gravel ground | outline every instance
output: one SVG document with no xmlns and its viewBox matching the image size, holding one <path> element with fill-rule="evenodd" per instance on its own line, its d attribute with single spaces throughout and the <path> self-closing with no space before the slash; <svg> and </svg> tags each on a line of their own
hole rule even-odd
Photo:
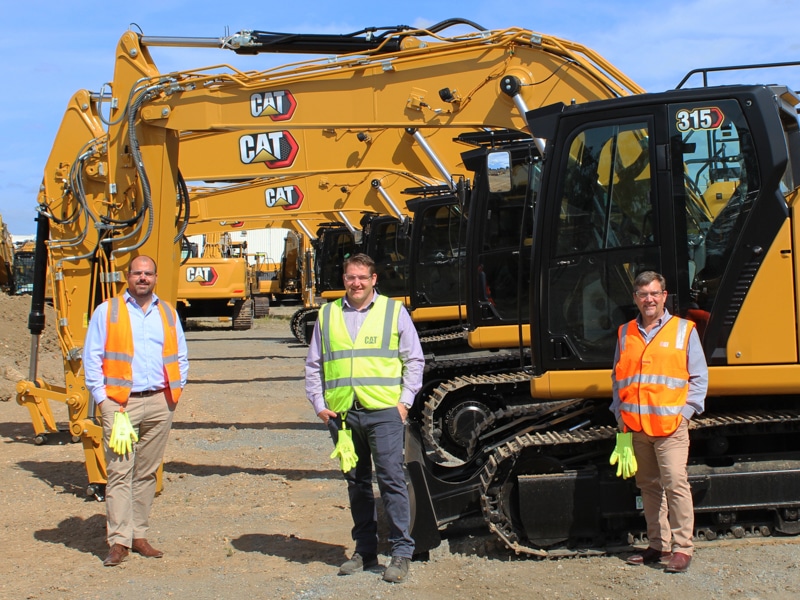
<svg viewBox="0 0 800 600">
<path fill-rule="evenodd" d="M 154 503 L 149 540 L 167 554 L 160 560 L 133 557 L 117 568 L 102 568 L 101 561 L 106 555 L 104 505 L 85 497 L 86 476 L 81 447 L 55 438 L 46 446 L 33 446 L 29 413 L 13 401 L 0 403 L 0 467 L 3 483 L 0 493 L 0 599 L 42 599 L 189 598 L 196 600 L 227 598 L 325 599 L 362 598 L 432 599 L 437 598 L 484 599 L 543 597 L 573 599 L 631 598 L 796 599 L 800 582 L 800 539 L 791 537 L 701 543 L 689 573 L 671 576 L 656 568 L 627 566 L 622 555 L 540 561 L 517 557 L 500 547 L 478 520 L 466 520 L 444 531 L 445 542 L 424 561 L 413 562 L 409 580 L 401 585 L 385 584 L 375 572 L 339 578 L 337 568 L 353 550 L 345 485 L 330 455 L 330 439 L 303 395 L 303 347 L 291 337 L 283 310 L 276 310 L 247 332 L 233 332 L 224 324 L 206 323 L 187 332 L 191 362 L 190 382 L 178 408 L 165 462 L 164 490 Z M 14 348 L 15 355 L 4 358 L 6 390 L 13 384 L 7 373 L 28 372 L 19 356 L 30 343 L 18 337 L 0 340 L 0 350 Z M 56 416 L 66 418 L 65 406 L 54 404 Z M 52 345 L 45 363 L 59 362 Z M 382 537 L 382 565 L 388 563 L 387 547 Z M 8 302 L 2 306 L 11 320 L 17 318 Z"/>
</svg>

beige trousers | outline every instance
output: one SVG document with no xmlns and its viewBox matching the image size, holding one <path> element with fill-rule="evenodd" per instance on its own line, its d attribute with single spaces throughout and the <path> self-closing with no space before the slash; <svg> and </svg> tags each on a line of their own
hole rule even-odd
<svg viewBox="0 0 800 600">
<path fill-rule="evenodd" d="M 145 538 L 149 525 L 149 517 L 156 489 L 157 471 L 162 462 L 176 406 L 167 400 L 163 392 L 148 397 L 130 398 L 126 407 L 132 426 L 137 432 L 139 439 L 130 453 L 120 456 L 108 447 L 115 412 L 119 411 L 120 404 L 108 399 L 100 404 L 104 436 L 104 447 L 107 471 L 106 501 L 107 521 L 107 538 L 109 546 L 119 544 L 130 548 L 133 539 Z"/>
<path fill-rule="evenodd" d="M 676 431 L 668 437 L 652 437 L 640 432 L 633 432 L 633 445 L 638 467 L 635 479 L 641 491 L 650 547 L 665 552 L 680 552 L 692 556 L 694 547 L 692 540 L 694 525 L 693 503 L 688 479 L 687 466 L 689 446 L 688 421 L 684 418 Z"/>
</svg>

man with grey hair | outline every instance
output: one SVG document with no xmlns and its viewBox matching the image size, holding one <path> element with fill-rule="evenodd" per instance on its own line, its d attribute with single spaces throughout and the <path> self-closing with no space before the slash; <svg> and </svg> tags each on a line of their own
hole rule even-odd
<svg viewBox="0 0 800 600">
<path fill-rule="evenodd" d="M 665 305 L 667 297 L 666 283 L 662 274 L 647 270 L 635 277 L 633 298 L 640 312 L 639 316 L 619 328 L 612 373 L 613 399 L 610 409 L 614 414 L 621 432 L 632 432 L 633 449 L 638 468 L 635 474 L 637 485 L 641 490 L 649 544 L 647 549 L 628 558 L 627 563 L 634 565 L 664 563 L 666 572 L 686 572 L 691 562 L 694 550 L 692 541 L 694 524 L 693 505 L 687 470 L 689 447 L 689 419 L 703 412 L 708 384 L 708 370 L 700 339 L 693 322 L 670 314 Z"/>
</svg>

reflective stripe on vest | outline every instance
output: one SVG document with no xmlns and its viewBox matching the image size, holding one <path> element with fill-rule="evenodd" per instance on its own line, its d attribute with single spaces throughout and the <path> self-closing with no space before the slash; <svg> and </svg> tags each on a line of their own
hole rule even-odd
<svg viewBox="0 0 800 600">
<path fill-rule="evenodd" d="M 110 300 L 107 314 L 106 329 L 107 333 L 102 364 L 107 397 L 121 404 L 127 403 L 132 385 L 133 338 L 128 313 L 124 298 L 116 297 Z"/>
<path fill-rule="evenodd" d="M 115 297 L 110 300 L 106 321 L 107 331 L 102 364 L 107 397 L 121 404 L 126 404 L 133 385 L 132 365 L 134 352 L 133 337 L 127 305 L 123 297 Z M 166 302 L 159 300 L 158 307 L 162 322 L 164 334 L 164 341 L 162 349 L 162 356 L 164 367 L 164 381 L 168 382 L 168 392 L 172 402 L 177 402 L 181 395 L 177 332 L 173 309 Z"/>
<path fill-rule="evenodd" d="M 177 403 L 182 393 L 179 357 L 178 338 L 176 325 L 175 312 L 170 305 L 163 301 L 159 300 L 158 307 L 161 314 L 164 333 L 164 343 L 162 351 L 162 358 L 164 367 L 165 381 L 167 381 L 168 395 L 173 403 Z"/>
<path fill-rule="evenodd" d="M 687 353 L 689 337 L 694 326 L 692 322 L 672 316 L 647 344 L 642 336 L 635 320 L 620 326 L 618 334 L 620 358 L 614 370 L 621 402 L 620 410 L 623 421 L 630 430 L 643 432 L 652 436 L 667 436 L 674 432 L 681 423 L 681 413 L 688 396 L 688 382 Z"/>
<path fill-rule="evenodd" d="M 356 395 L 364 407 L 371 410 L 396 406 L 400 399 L 402 378 L 402 362 L 399 356 L 399 334 L 397 325 L 401 303 L 379 295 L 370 309 L 353 342 L 346 326 L 341 298 L 320 308 L 318 317 L 321 335 L 321 353 L 323 361 L 323 378 L 324 396 L 329 410 L 339 413 L 349 410 Z"/>
</svg>

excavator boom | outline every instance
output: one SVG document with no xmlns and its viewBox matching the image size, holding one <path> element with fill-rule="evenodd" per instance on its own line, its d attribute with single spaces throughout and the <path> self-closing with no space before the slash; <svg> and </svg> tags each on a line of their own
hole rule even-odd
<svg viewBox="0 0 800 600">
<path fill-rule="evenodd" d="M 575 43 L 520 28 L 469 31 L 449 36 L 446 30 L 455 25 L 473 26 L 455 19 L 427 29 L 375 28 L 326 39 L 251 31 L 235 35 L 219 45 L 241 53 L 334 50 L 336 59 L 312 59 L 262 70 L 240 71 L 225 64 L 161 74 L 149 50 L 162 45 L 202 46 L 202 40 L 156 39 L 126 31 L 116 47 L 114 76 L 103 95 L 80 91 L 72 98 L 47 163 L 38 202 L 41 223 L 47 223 L 40 245 L 54 284 L 53 299 L 58 315 L 57 329 L 65 361 L 65 387 L 37 383 L 35 374 L 18 386 L 18 401 L 30 408 L 41 404 L 42 395 L 69 405 L 71 433 L 83 439 L 91 486 L 104 482 L 102 451 L 92 403 L 82 383 L 81 352 L 86 323 L 97 304 L 120 293 L 125 285 L 122 273 L 135 254 L 149 254 L 159 265 L 158 295 L 175 302 L 180 276 L 181 242 L 196 219 L 206 218 L 211 230 L 222 220 L 242 219 L 234 203 L 228 212 L 210 210 L 204 218 L 189 188 L 247 182 L 295 176 L 311 177 L 326 172 L 333 182 L 342 173 L 383 171 L 416 180 L 417 185 L 455 189 L 465 170 L 460 155 L 465 147 L 453 138 L 490 131 L 524 130 L 526 110 L 559 101 L 568 104 L 641 93 L 641 89 L 590 49 Z M 374 201 L 381 212 L 400 218 L 407 209 L 371 192 L 358 198 L 359 211 Z M 33 424 L 38 435 L 47 435 L 52 419 L 43 418 Z M 339 223 L 355 209 L 351 206 L 333 207 Z M 274 218 L 267 209 L 259 218 Z"/>
</svg>

